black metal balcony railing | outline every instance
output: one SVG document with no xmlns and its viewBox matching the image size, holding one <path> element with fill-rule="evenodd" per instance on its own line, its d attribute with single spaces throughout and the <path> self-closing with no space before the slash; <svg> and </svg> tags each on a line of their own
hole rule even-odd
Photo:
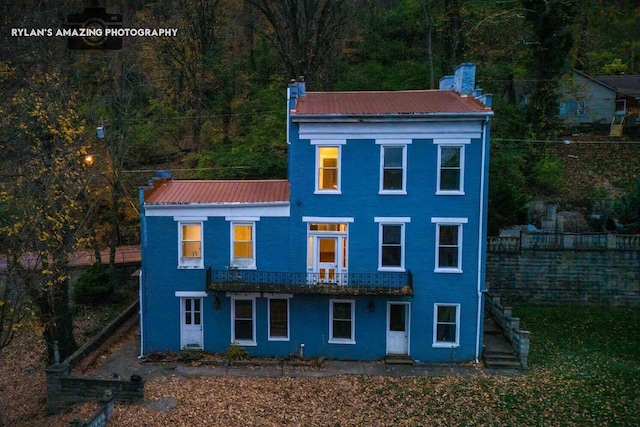
<svg viewBox="0 0 640 427">
<path fill-rule="evenodd" d="M 282 292 L 298 294 L 365 295 L 412 295 L 412 276 L 410 272 L 360 273 L 336 273 L 330 274 L 320 273 L 267 272 L 256 270 L 239 270 L 235 269 L 221 270 L 212 270 L 210 267 L 207 271 L 207 289 L 213 291 L 252 292 Z"/>
</svg>

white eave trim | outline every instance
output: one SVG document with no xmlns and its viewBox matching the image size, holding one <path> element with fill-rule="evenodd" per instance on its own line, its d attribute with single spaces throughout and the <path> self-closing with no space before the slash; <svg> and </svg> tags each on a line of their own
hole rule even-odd
<svg viewBox="0 0 640 427">
<path fill-rule="evenodd" d="M 355 115 L 353 114 L 308 114 L 292 113 L 291 116 L 292 121 L 297 123 L 310 122 L 387 122 L 410 121 L 440 121 L 446 119 L 459 121 L 483 119 L 495 115 L 493 111 L 488 109 L 487 111 L 477 112 L 453 113 L 426 113 L 404 114 Z"/>
<path fill-rule="evenodd" d="M 272 217 L 290 217 L 290 202 L 272 202 L 270 203 L 233 203 L 211 204 L 165 204 L 161 205 L 151 204 L 144 204 L 145 217 L 221 217 L 225 218 L 238 217 L 251 217 L 255 218 Z"/>
<path fill-rule="evenodd" d="M 175 297 L 194 298 L 208 297 L 207 296 L 207 292 L 203 291 L 175 291 Z"/>
</svg>

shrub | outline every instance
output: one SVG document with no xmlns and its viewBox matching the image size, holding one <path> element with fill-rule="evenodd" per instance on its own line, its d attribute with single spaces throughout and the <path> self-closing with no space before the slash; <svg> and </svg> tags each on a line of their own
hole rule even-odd
<svg viewBox="0 0 640 427">
<path fill-rule="evenodd" d="M 112 296 L 115 288 L 115 282 L 108 266 L 100 263 L 95 263 L 87 268 L 87 269 L 78 279 L 72 290 L 72 297 L 75 302 L 79 304 L 96 305 L 103 303 Z"/>
</svg>

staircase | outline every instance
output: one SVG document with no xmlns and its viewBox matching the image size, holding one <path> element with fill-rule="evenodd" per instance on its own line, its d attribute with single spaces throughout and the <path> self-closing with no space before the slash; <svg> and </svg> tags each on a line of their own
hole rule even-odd
<svg viewBox="0 0 640 427">
<path fill-rule="evenodd" d="M 483 353 L 483 359 L 486 367 L 492 369 L 522 369 L 522 366 L 516 353 L 503 335 L 502 332 L 489 313 L 485 313 Z"/>
<path fill-rule="evenodd" d="M 621 137 L 623 136 L 624 126 L 625 116 L 617 116 L 617 115 L 613 118 L 610 129 L 610 134 L 608 134 L 612 137 Z"/>
</svg>

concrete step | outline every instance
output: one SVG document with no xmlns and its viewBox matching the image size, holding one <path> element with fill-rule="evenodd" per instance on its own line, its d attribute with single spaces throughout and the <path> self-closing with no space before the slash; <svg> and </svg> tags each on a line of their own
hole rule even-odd
<svg viewBox="0 0 640 427">
<path fill-rule="evenodd" d="M 513 369 L 521 369 L 522 367 L 520 363 L 517 359 L 498 359 L 486 357 L 484 359 L 485 366 L 489 368 L 497 368 L 506 369 L 504 368 Z"/>
<path fill-rule="evenodd" d="M 396 355 L 390 354 L 392 355 L 387 355 L 384 360 L 386 364 L 412 364 L 414 363 L 410 356 L 404 355 Z"/>
</svg>

